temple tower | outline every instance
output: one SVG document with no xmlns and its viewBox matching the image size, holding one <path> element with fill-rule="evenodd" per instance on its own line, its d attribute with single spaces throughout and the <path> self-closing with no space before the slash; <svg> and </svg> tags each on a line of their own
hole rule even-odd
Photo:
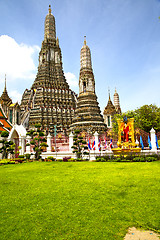
<svg viewBox="0 0 160 240">
<path fill-rule="evenodd" d="M 14 125 L 17 124 L 19 125 L 21 120 L 20 117 L 20 107 L 17 101 L 17 103 L 12 103 L 12 99 L 9 97 L 6 85 L 6 74 L 5 76 L 5 83 L 4 90 L 0 98 L 0 103 L 3 110 L 6 116 L 10 123 L 10 124 Z"/>
<path fill-rule="evenodd" d="M 45 19 L 45 23 L 44 38 L 41 49 L 39 55 L 39 61 L 38 72 L 35 80 L 30 90 L 26 89 L 23 95 L 21 103 L 22 123 L 25 127 L 32 128 L 35 124 L 40 123 L 43 129 L 43 130 L 52 132 L 55 124 L 58 131 L 66 131 L 68 130 L 73 118 L 76 105 L 76 96 L 74 92 L 70 89 L 68 84 L 65 78 L 62 65 L 62 56 L 58 38 L 56 38 L 56 34 L 55 19 L 51 12 L 51 8 L 49 5 L 49 11 Z"/>
<path fill-rule="evenodd" d="M 116 112 L 120 114 L 121 113 L 120 102 L 119 100 L 119 96 L 115 87 L 114 100 L 114 105 L 116 109 Z"/>
<path fill-rule="evenodd" d="M 8 115 L 8 108 L 12 102 L 12 101 L 8 94 L 6 84 L 6 74 L 5 77 L 5 83 L 4 90 L 0 98 L 0 103 L 6 116 Z"/>
<path fill-rule="evenodd" d="M 112 103 L 110 95 L 110 91 L 109 94 L 109 99 L 106 107 L 105 108 L 103 113 L 104 121 L 109 129 L 112 129 L 112 124 L 113 116 L 116 114 L 121 114 L 120 102 L 119 101 L 119 96 L 115 88 L 114 99 L 114 104 Z"/>
<path fill-rule="evenodd" d="M 112 118 L 114 115 L 115 113 L 116 115 L 116 109 L 112 102 L 110 96 L 110 92 L 109 94 L 109 99 L 107 105 L 104 110 L 103 115 L 104 117 L 104 121 L 109 129 L 113 128 L 112 127 Z"/>
<path fill-rule="evenodd" d="M 98 131 L 99 132 L 103 132 L 106 130 L 106 126 L 104 123 L 103 117 L 102 117 L 99 106 L 98 107 L 97 97 L 95 93 L 95 83 L 93 71 L 92 69 L 91 54 L 90 50 L 86 43 L 86 39 L 85 37 L 83 47 L 81 48 L 80 57 L 80 65 L 79 86 L 79 95 L 77 101 L 77 107 L 75 111 L 75 116 L 73 119 L 73 123 L 71 126 L 71 130 L 78 128 L 78 129 L 86 131 L 90 130 L 92 132 Z"/>
</svg>

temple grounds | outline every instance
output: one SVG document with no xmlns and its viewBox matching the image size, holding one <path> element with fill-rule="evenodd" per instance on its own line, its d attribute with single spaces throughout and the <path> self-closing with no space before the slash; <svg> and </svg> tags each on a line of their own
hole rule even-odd
<svg viewBox="0 0 160 240">
<path fill-rule="evenodd" d="M 83 162 L 35 162 L 11 165 L 4 165 L 0 166 L 0 180 L 1 184 L 0 193 L 1 204 L 0 217 L 0 239 L 73 239 L 92 239 L 123 240 L 130 227 L 145 229 L 160 233 L 160 170 L 160 161 L 156 162 L 129 163 Z"/>
</svg>

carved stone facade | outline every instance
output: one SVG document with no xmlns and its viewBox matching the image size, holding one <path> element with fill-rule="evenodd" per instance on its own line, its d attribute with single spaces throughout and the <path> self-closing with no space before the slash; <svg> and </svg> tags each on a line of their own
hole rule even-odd
<svg viewBox="0 0 160 240">
<path fill-rule="evenodd" d="M 46 17 L 45 22 L 45 26 L 44 39 L 39 55 L 39 61 L 38 72 L 35 80 L 30 90 L 26 89 L 22 97 L 21 106 L 22 123 L 25 127 L 30 128 L 34 127 L 35 124 L 39 123 L 46 132 L 52 132 L 55 124 L 57 127 L 57 131 L 61 131 L 65 132 L 68 131 L 69 127 L 72 122 L 72 120 L 76 106 L 76 94 L 70 89 L 68 84 L 65 78 L 62 66 L 62 56 L 58 38 L 56 40 L 56 34 L 55 19 L 51 12 L 51 9 L 49 5 L 49 12 Z"/>
<path fill-rule="evenodd" d="M 99 132 L 103 132 L 106 130 L 106 126 L 104 123 L 103 117 L 101 114 L 99 106 L 98 107 L 97 97 L 95 93 L 95 83 L 91 60 L 91 55 L 89 47 L 86 44 L 86 38 L 84 41 L 84 45 L 81 50 L 80 57 L 80 62 L 81 66 L 79 78 L 79 95 L 77 99 L 77 107 L 75 111 L 75 116 L 73 119 L 73 123 L 71 126 L 71 130 L 73 130 L 77 128 L 84 131 Z"/>
</svg>

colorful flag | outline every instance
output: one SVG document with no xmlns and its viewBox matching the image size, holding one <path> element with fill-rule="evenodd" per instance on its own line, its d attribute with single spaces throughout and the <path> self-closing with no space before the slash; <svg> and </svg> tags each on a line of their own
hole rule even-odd
<svg viewBox="0 0 160 240">
<path fill-rule="evenodd" d="M 151 151 L 152 147 L 149 135 L 148 136 L 148 140 L 149 148 Z"/>
<path fill-rule="evenodd" d="M 110 148 L 113 148 L 112 138 L 110 141 L 110 146 L 109 144 Z"/>
<path fill-rule="evenodd" d="M 155 135 L 156 141 L 157 150 L 159 147 L 158 142 L 157 135 Z"/>
<path fill-rule="evenodd" d="M 95 138 L 92 144 L 92 150 L 95 150 Z"/>
<path fill-rule="evenodd" d="M 144 144 L 143 143 L 142 136 L 140 136 L 140 144 L 143 151 L 144 148 Z"/>
<path fill-rule="evenodd" d="M 91 143 L 89 138 L 88 141 L 88 149 L 91 150 L 92 148 L 91 147 Z"/>
<path fill-rule="evenodd" d="M 101 149 L 101 140 L 99 138 L 99 141 L 98 146 L 100 152 Z"/>
<path fill-rule="evenodd" d="M 107 147 L 107 141 L 105 137 L 104 140 L 105 142 L 104 149 L 108 148 Z"/>
</svg>

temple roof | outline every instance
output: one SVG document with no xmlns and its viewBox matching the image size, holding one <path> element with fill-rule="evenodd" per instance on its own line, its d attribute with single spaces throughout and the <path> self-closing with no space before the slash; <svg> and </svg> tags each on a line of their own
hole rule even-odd
<svg viewBox="0 0 160 240">
<path fill-rule="evenodd" d="M 112 114 L 116 113 L 116 111 L 115 107 L 112 102 L 110 97 L 110 93 L 109 95 L 109 99 L 106 107 L 105 107 L 103 115 L 104 114 Z"/>
<path fill-rule="evenodd" d="M 0 132 L 3 131 L 7 131 L 11 130 L 12 126 L 10 122 L 8 120 L 5 114 L 1 105 L 0 106 Z"/>
<path fill-rule="evenodd" d="M 10 97 L 9 98 L 8 93 L 6 87 L 6 75 L 5 77 L 5 85 L 4 90 L 0 98 L 0 102 L 3 103 L 7 103 L 5 104 L 12 103 L 12 101 Z"/>
</svg>

